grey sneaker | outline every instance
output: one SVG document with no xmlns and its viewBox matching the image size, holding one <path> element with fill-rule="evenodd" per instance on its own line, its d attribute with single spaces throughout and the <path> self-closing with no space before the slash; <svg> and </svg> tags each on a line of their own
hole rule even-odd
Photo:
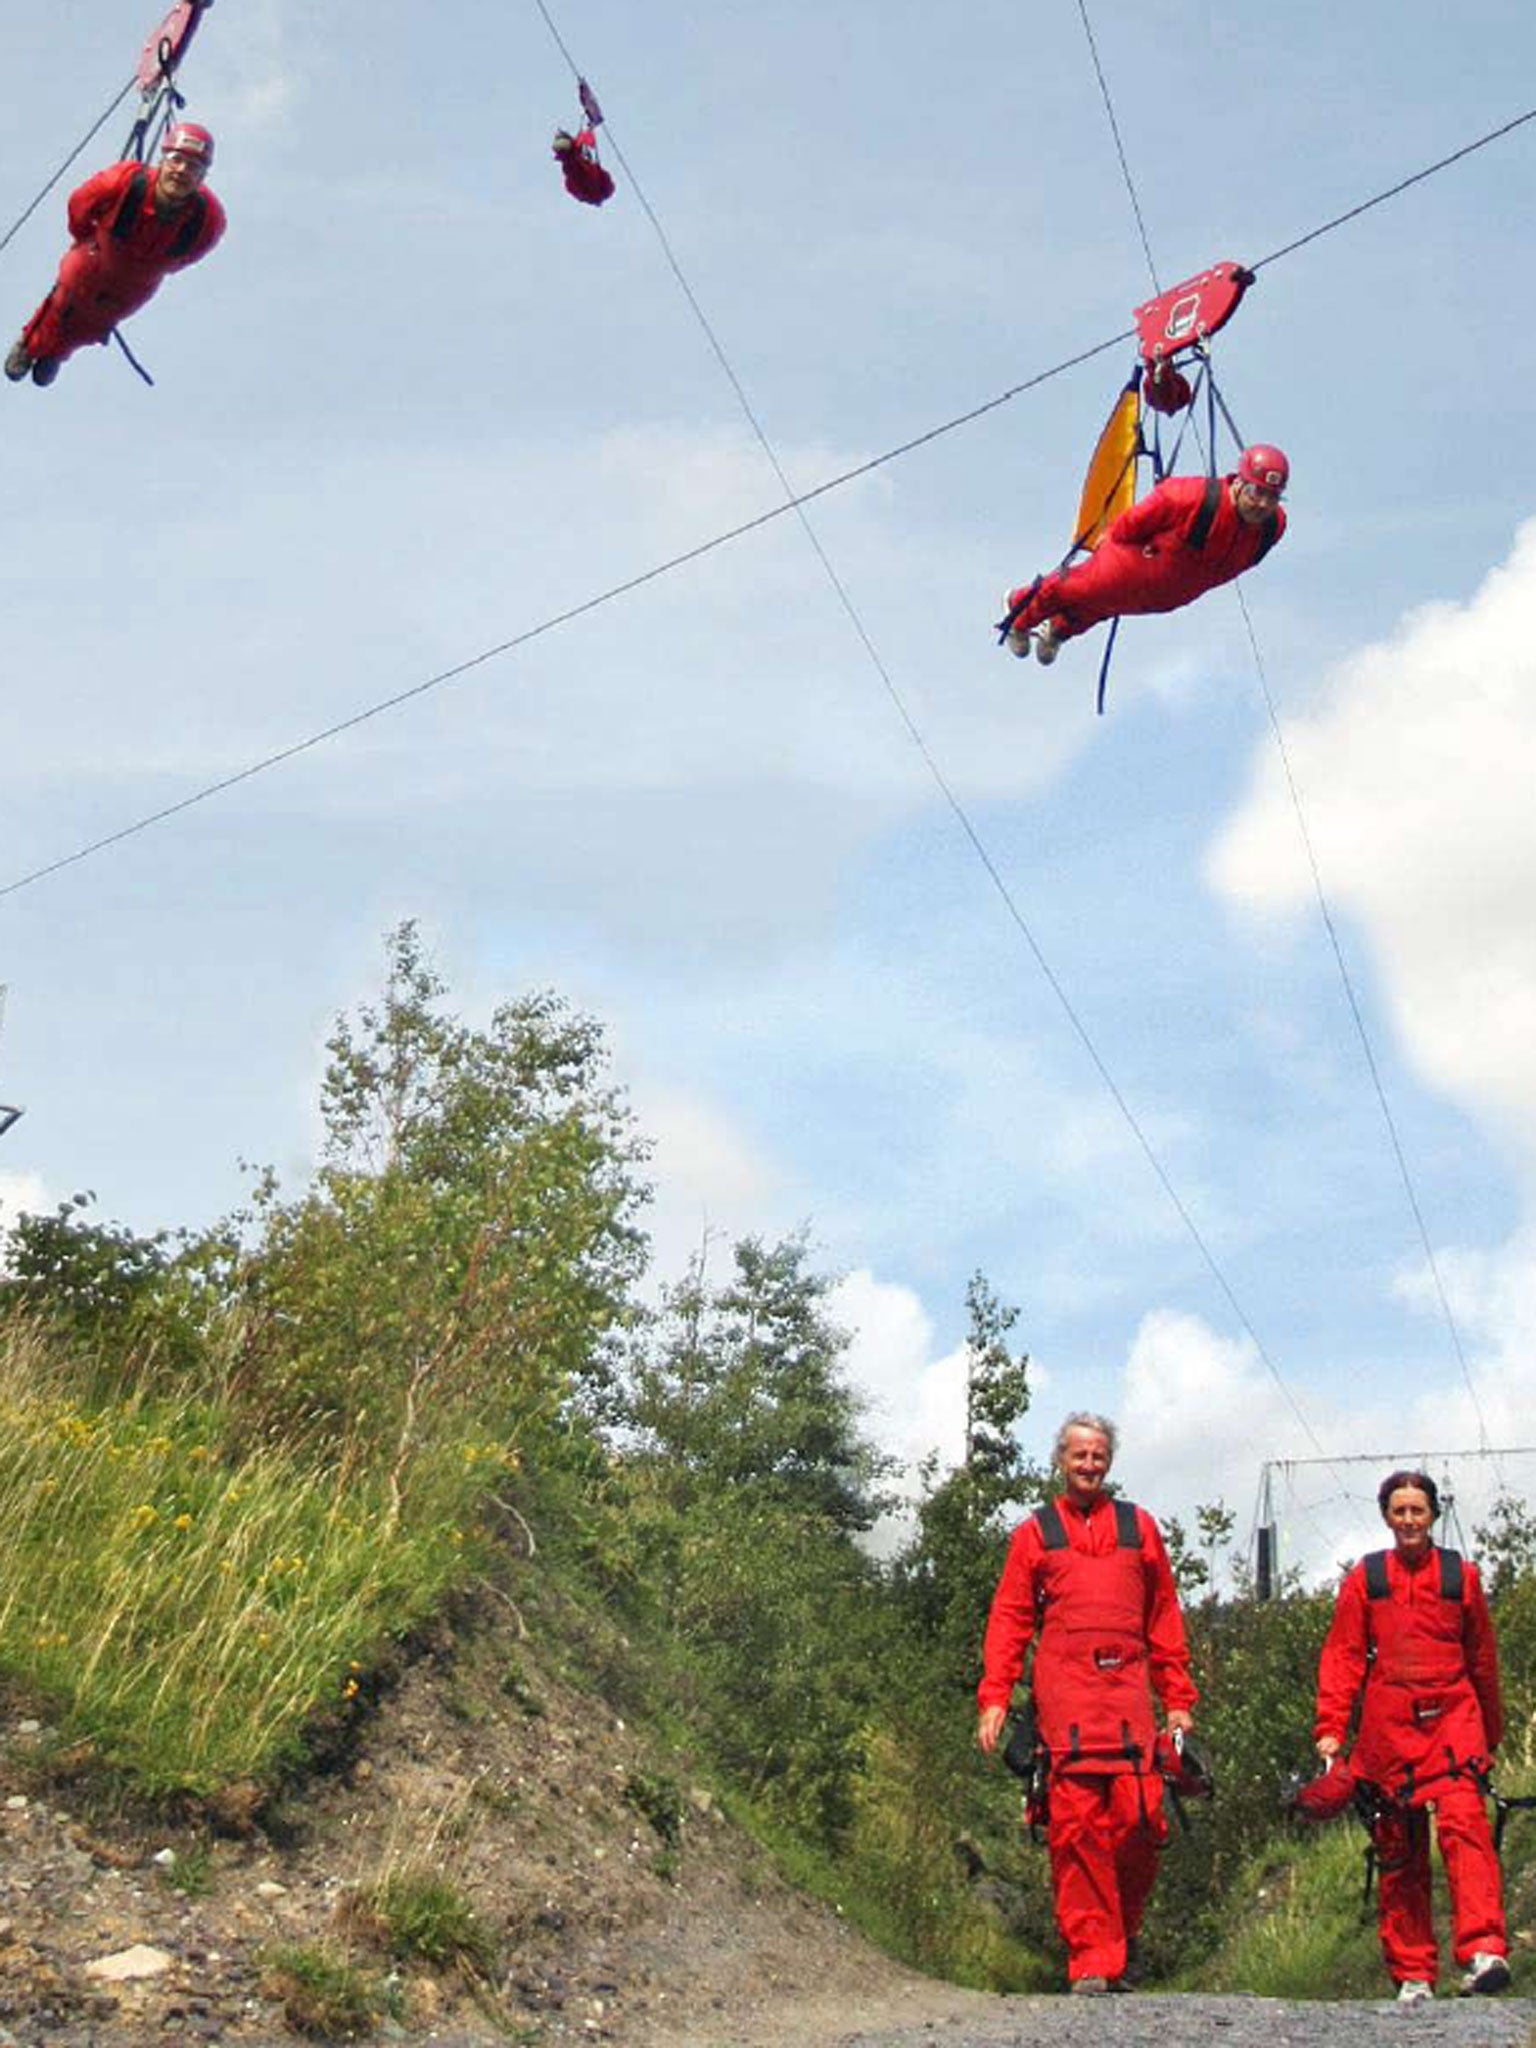
<svg viewBox="0 0 1536 2048">
<path fill-rule="evenodd" d="M 1049 665 L 1055 661 L 1060 650 L 1061 642 L 1053 631 L 1052 623 L 1048 621 L 1037 630 L 1035 638 L 1035 655 L 1041 665 Z"/>
<path fill-rule="evenodd" d="M 1072 1981 L 1069 1988 L 1071 1996 L 1093 1996 L 1106 1995 L 1110 1989 L 1108 1980 L 1102 1976 L 1085 1976 Z"/>
<path fill-rule="evenodd" d="M 1460 1986 L 1461 1995 L 1493 1995 L 1506 1991 L 1511 1981 L 1511 1974 L 1508 1962 L 1504 1956 L 1488 1952 L 1474 1953 Z"/>
<path fill-rule="evenodd" d="M 51 385 L 58 375 L 61 364 L 60 359 L 43 357 L 36 360 L 31 367 L 31 377 L 35 386 L 44 387 Z"/>
<path fill-rule="evenodd" d="M 1401 1982 L 1398 1989 L 1396 2003 L 1415 2003 L 1433 2000 L 1433 1989 L 1429 1981 L 1409 1979 Z"/>
<path fill-rule="evenodd" d="M 33 360 L 27 349 L 24 339 L 18 339 L 7 355 L 4 362 L 4 374 L 7 379 L 14 382 L 22 381 L 33 367 Z"/>
</svg>

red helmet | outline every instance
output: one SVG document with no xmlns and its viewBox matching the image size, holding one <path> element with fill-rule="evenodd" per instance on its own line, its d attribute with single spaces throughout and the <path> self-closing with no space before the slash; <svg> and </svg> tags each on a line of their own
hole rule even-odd
<svg viewBox="0 0 1536 2048">
<path fill-rule="evenodd" d="M 1290 471 L 1288 459 L 1280 449 L 1270 444 L 1255 444 L 1244 450 L 1236 470 L 1239 479 L 1252 485 L 1282 494 L 1288 483 Z"/>
<path fill-rule="evenodd" d="M 200 124 L 186 122 L 173 125 L 166 134 L 162 147 L 162 155 L 176 152 L 201 161 L 205 167 L 211 165 L 214 154 L 214 140 L 209 130 Z"/>
<path fill-rule="evenodd" d="M 1350 1764 L 1340 1756 L 1324 1764 L 1321 1772 L 1304 1782 L 1292 1780 L 1283 1794 L 1283 1804 L 1299 1817 L 1309 1821 L 1325 1821 L 1337 1817 L 1350 1808 L 1355 1798 L 1357 1782 Z"/>
</svg>

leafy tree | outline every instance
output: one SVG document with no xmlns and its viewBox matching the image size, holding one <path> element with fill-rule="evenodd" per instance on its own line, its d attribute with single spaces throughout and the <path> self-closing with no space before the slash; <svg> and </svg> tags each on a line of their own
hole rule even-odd
<svg viewBox="0 0 1536 2048">
<path fill-rule="evenodd" d="M 1491 1504 L 1487 1521 L 1474 1529 L 1474 1541 L 1490 1598 L 1497 1600 L 1522 1580 L 1536 1575 L 1536 1517 L 1526 1499 L 1503 1489 Z"/>
<path fill-rule="evenodd" d="M 868 1529 L 886 1504 L 880 1485 L 888 1464 L 861 1432 L 861 1400 L 842 1372 L 848 1338 L 825 1313 L 831 1281 L 810 1269 L 803 1235 L 769 1246 L 751 1237 L 734 1246 L 732 1275 L 719 1289 L 709 1289 L 702 1252 L 682 1284 L 666 1294 L 659 1324 L 660 1338 L 636 1358 L 626 1420 L 641 1434 L 636 1461 L 650 1467 L 678 1507 L 736 1488 L 822 1523 L 843 1535 Z"/>
<path fill-rule="evenodd" d="M 643 1152 L 621 1098 L 604 1084 L 602 1033 L 547 993 L 500 1005 L 480 1030 L 444 1010 L 445 987 L 424 960 L 414 924 L 391 933 L 384 997 L 337 1021 L 321 1094 L 326 1130 L 325 1161 L 306 1195 L 285 1203 L 269 1175 L 255 1192 L 256 1244 L 239 1279 L 250 1330 L 242 1379 L 245 1397 L 292 1426 L 407 1446 L 428 1412 L 475 1410 L 489 1427 L 512 1435 L 531 1421 L 568 1421 L 600 1403 L 610 1374 L 608 1345 L 629 1314 L 629 1291 L 645 1256 L 637 1220 L 646 1192 L 635 1176 Z"/>
<path fill-rule="evenodd" d="M 896 1575 L 912 1625 L 937 1650 L 947 1683 L 968 1688 L 975 1684 L 984 1621 L 1006 1552 L 1008 1513 L 1049 1497 L 1049 1475 L 1023 1455 L 1015 1430 L 1030 1404 L 1027 1353 L 1012 1354 L 1007 1341 L 1020 1311 L 1002 1304 L 980 1271 L 968 1284 L 966 1439 L 964 1461 L 939 1480 L 934 1460 L 925 1465 L 915 1535 L 897 1560 Z"/>
<path fill-rule="evenodd" d="M 9 1229 L 6 1250 L 6 1278 L 0 1284 L 0 1309 L 20 1309 L 40 1318 L 80 1347 L 118 1381 L 144 1378 L 151 1369 L 172 1377 L 184 1374 L 202 1355 L 204 1322 L 210 1306 L 173 1233 L 163 1230 L 144 1237 L 121 1224 L 97 1222 L 87 1215 L 95 1195 L 85 1191 L 66 1199 L 50 1214 L 22 1214 Z"/>
<path fill-rule="evenodd" d="M 881 1572 L 855 1540 L 881 1513 L 886 1462 L 863 1434 L 860 1400 L 842 1370 L 848 1338 L 827 1316 L 828 1279 L 811 1266 L 805 1239 L 797 1235 L 772 1246 L 750 1237 L 734 1246 L 728 1276 L 711 1286 L 702 1252 L 634 1351 L 625 1409 L 627 1432 L 621 1466 L 642 1575 L 652 1587 L 682 1667 L 679 1683 L 720 1764 L 776 1817 L 822 1845 L 837 1844 L 850 1822 L 864 1753 L 864 1727 L 883 1683 L 889 1618 Z"/>
</svg>

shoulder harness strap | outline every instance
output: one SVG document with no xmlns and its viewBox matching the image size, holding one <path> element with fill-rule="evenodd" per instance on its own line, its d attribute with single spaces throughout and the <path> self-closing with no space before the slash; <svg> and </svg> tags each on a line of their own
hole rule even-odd
<svg viewBox="0 0 1536 2048">
<path fill-rule="evenodd" d="M 1251 566 L 1258 566 L 1280 538 L 1280 523 L 1277 515 L 1272 512 L 1267 515 L 1262 527 L 1260 541 Z"/>
<path fill-rule="evenodd" d="M 1113 1504 L 1117 1528 L 1117 1547 L 1124 1549 L 1141 1549 L 1141 1537 L 1135 1503 L 1117 1497 Z"/>
<path fill-rule="evenodd" d="M 1463 1600 L 1464 1586 L 1463 1561 L 1461 1555 L 1453 1550 L 1442 1549 L 1438 1551 L 1440 1568 L 1440 1595 L 1444 1600 L 1459 1603 Z"/>
<path fill-rule="evenodd" d="M 1366 1590 L 1369 1598 L 1374 1600 L 1384 1598 L 1388 1595 L 1387 1554 L 1384 1550 L 1367 1554 L 1363 1561 Z"/>
<path fill-rule="evenodd" d="M 1218 511 L 1223 480 L 1215 476 L 1207 476 L 1202 499 L 1186 538 L 1186 545 L 1194 551 L 1203 550 L 1207 543 Z"/>
<path fill-rule="evenodd" d="M 1042 1539 L 1047 1550 L 1061 1550 L 1068 1547 L 1068 1536 L 1059 1511 L 1053 1502 L 1037 1510 L 1033 1518 L 1041 1533 Z"/>
<path fill-rule="evenodd" d="M 130 178 L 113 219 L 110 233 L 113 240 L 127 241 L 137 223 L 148 187 L 149 172 L 141 165 Z"/>
<path fill-rule="evenodd" d="M 139 220 L 148 190 L 149 171 L 141 165 L 130 179 L 113 220 L 110 232 L 113 240 L 125 241 L 131 236 Z M 203 231 L 207 216 L 207 199 L 200 190 L 189 198 L 185 217 L 169 251 L 170 258 L 179 259 L 189 254 Z"/>
<path fill-rule="evenodd" d="M 187 216 L 170 250 L 171 257 L 177 259 L 186 256 L 195 245 L 203 230 L 207 215 L 207 202 L 204 194 L 197 190 L 190 198 L 187 208 Z"/>
</svg>

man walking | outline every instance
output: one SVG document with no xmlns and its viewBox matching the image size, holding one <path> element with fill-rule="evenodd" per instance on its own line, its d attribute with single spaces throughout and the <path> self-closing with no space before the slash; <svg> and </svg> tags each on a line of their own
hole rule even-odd
<svg viewBox="0 0 1536 2048">
<path fill-rule="evenodd" d="M 1057 1924 L 1069 1950 L 1069 1989 L 1080 1996 L 1124 1988 L 1128 1944 L 1138 1935 L 1168 1832 L 1155 1758 L 1155 1693 L 1172 1734 L 1188 1732 L 1197 1698 L 1175 1583 L 1160 1531 L 1147 1511 L 1105 1491 L 1117 1441 L 1114 1425 L 1102 1416 L 1076 1412 L 1064 1421 L 1054 1449 L 1065 1492 L 1016 1529 L 987 1623 L 977 1739 L 985 1753 L 996 1747 L 1031 1644 L 1035 1650 L 1032 1678 L 1038 1733 L 1049 1754 L 1048 1840 Z"/>
</svg>

